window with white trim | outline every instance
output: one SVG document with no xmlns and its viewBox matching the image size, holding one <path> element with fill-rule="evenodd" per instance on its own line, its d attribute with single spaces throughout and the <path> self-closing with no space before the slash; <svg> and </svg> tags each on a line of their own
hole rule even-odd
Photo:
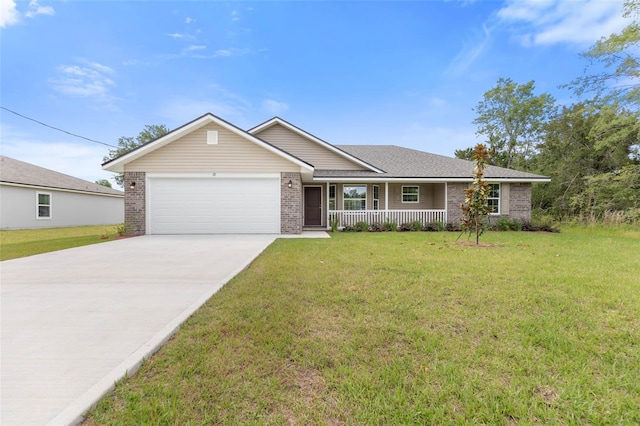
<svg viewBox="0 0 640 426">
<path fill-rule="evenodd" d="M 488 193 L 487 200 L 488 210 L 490 214 L 500 214 L 500 183 L 488 183 Z"/>
<path fill-rule="evenodd" d="M 51 193 L 47 193 L 37 192 L 36 195 L 36 219 L 51 219 Z"/>
<path fill-rule="evenodd" d="M 345 185 L 343 188 L 343 210 L 366 210 L 366 185 Z"/>
<path fill-rule="evenodd" d="M 373 185 L 373 207 L 372 205 L 373 210 L 379 210 L 379 185 Z"/>
<path fill-rule="evenodd" d="M 335 210 L 336 208 L 336 185 L 329 185 L 329 210 Z"/>
<path fill-rule="evenodd" d="M 419 186 L 402 186 L 402 203 L 418 203 L 419 201 Z"/>
</svg>

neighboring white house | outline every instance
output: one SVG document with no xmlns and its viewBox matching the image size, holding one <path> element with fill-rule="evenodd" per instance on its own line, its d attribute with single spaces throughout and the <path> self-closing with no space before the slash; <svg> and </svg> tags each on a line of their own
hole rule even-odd
<svg viewBox="0 0 640 426">
<path fill-rule="evenodd" d="M 117 224 L 124 222 L 124 194 L 120 191 L 4 156 L 0 156 L 0 229 L 22 229 Z"/>
</svg>

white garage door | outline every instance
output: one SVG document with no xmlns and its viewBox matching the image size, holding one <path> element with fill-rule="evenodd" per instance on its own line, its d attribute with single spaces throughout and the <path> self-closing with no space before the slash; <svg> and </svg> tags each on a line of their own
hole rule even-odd
<svg viewBox="0 0 640 426">
<path fill-rule="evenodd" d="M 206 234 L 229 233 L 280 233 L 280 199 L 279 178 L 161 178 L 155 177 L 148 180 L 149 234 Z"/>
</svg>

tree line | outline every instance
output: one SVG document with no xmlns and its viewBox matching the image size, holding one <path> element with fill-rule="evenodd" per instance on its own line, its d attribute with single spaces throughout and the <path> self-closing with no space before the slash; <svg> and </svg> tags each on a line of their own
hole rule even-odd
<svg viewBox="0 0 640 426">
<path fill-rule="evenodd" d="M 551 94 L 535 94 L 535 80 L 520 85 L 509 78 L 500 78 L 495 87 L 487 91 L 474 109 L 477 115 L 473 122 L 477 127 L 476 135 L 486 137 L 486 144 L 494 152 L 489 164 L 550 176 L 552 182 L 535 185 L 532 194 L 534 211 L 562 220 L 578 218 L 600 219 L 615 213 L 621 221 L 640 223 L 640 81 L 640 26 L 637 19 L 640 9 L 640 0 L 625 2 L 625 17 L 631 18 L 631 23 L 620 32 L 601 39 L 581 55 L 593 65 L 600 65 L 603 71 L 583 75 L 562 87 L 572 90 L 582 100 L 572 105 L 559 107 Z M 473 160 L 473 148 L 454 151 L 456 157 Z"/>
</svg>

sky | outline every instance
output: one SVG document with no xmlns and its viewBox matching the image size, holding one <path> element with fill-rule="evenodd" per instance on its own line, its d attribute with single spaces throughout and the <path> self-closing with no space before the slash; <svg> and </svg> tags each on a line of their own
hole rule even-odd
<svg viewBox="0 0 640 426">
<path fill-rule="evenodd" d="M 523 84 L 535 80 L 536 94 L 550 93 L 560 106 L 578 102 L 570 90 L 559 87 L 582 75 L 588 63 L 580 54 L 602 37 L 619 31 L 630 22 L 622 17 L 623 1 L 610 0 L 342 1 L 92 1 L 0 0 L 0 106 L 0 154 L 87 180 L 109 179 L 114 175 L 101 169 L 102 160 L 110 148 L 123 136 L 136 136 L 145 125 L 162 124 L 174 129 L 208 112 L 247 130 L 277 115 L 329 143 L 397 145 L 448 156 L 486 140 L 476 135 L 474 108 L 501 77 Z"/>
</svg>

